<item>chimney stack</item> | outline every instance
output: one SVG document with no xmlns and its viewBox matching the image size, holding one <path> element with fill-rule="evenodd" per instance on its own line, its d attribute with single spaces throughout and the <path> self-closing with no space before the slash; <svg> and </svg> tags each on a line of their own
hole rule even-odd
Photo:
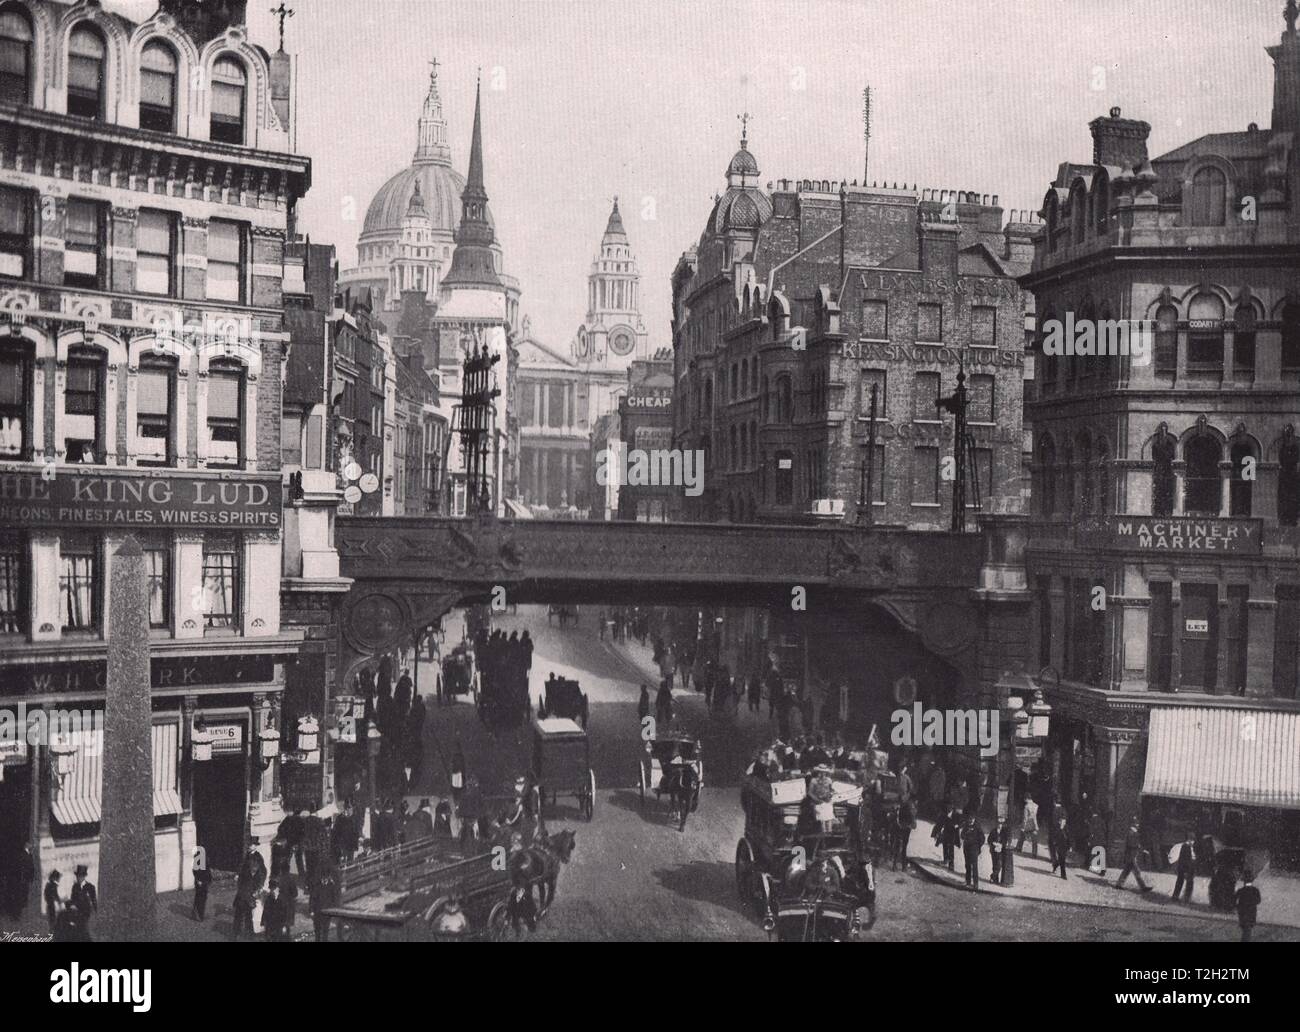
<svg viewBox="0 0 1300 1032">
<path fill-rule="evenodd" d="M 1152 126 L 1144 121 L 1122 118 L 1120 107 L 1112 107 L 1108 116 L 1095 119 L 1089 124 L 1094 143 L 1093 164 L 1136 168 L 1147 161 L 1147 140 Z"/>
</svg>

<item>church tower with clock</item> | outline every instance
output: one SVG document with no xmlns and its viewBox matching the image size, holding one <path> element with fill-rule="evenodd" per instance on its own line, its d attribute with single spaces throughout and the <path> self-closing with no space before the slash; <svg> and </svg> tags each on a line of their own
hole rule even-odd
<svg viewBox="0 0 1300 1032">
<path fill-rule="evenodd" d="M 633 360 L 649 358 L 648 336 L 639 309 L 639 273 L 615 198 L 601 243 L 600 252 L 593 261 L 589 275 L 587 313 L 575 336 L 572 346 L 572 353 L 582 371 L 593 373 L 607 372 L 617 374 L 619 380 L 625 382 L 626 372 Z"/>
</svg>

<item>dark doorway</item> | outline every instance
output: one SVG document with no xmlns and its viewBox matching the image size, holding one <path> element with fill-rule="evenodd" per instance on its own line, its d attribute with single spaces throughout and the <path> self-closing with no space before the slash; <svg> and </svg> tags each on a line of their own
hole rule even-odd
<svg viewBox="0 0 1300 1032">
<path fill-rule="evenodd" d="M 210 760 L 193 764 L 193 810 L 198 844 L 205 850 L 208 865 L 213 869 L 233 871 L 238 869 L 244 850 L 244 837 L 247 808 L 247 759 L 242 750 L 236 754 L 215 754 Z"/>
<path fill-rule="evenodd" d="M 1181 616 L 1182 620 L 1181 686 L 1211 692 L 1215 690 L 1217 678 L 1218 604 L 1218 585 L 1184 584 L 1182 588 Z"/>
</svg>

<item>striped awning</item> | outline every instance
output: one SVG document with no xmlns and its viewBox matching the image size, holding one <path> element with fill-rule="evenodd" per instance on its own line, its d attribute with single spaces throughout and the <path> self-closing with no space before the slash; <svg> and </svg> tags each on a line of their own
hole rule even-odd
<svg viewBox="0 0 1300 1032">
<path fill-rule="evenodd" d="M 102 770 L 102 729 L 84 733 L 79 747 L 73 758 L 73 769 L 54 789 L 51 811 L 55 819 L 63 825 L 98 823 L 101 818 Z M 164 723 L 155 723 L 152 728 L 152 754 L 153 808 L 155 816 L 179 814 L 183 809 L 179 792 L 178 763 L 179 722 L 173 719 Z"/>
<path fill-rule="evenodd" d="M 1282 809 L 1300 809 L 1300 712 L 1201 707 L 1157 707 L 1151 709 L 1143 793 L 1147 795 Z"/>
</svg>

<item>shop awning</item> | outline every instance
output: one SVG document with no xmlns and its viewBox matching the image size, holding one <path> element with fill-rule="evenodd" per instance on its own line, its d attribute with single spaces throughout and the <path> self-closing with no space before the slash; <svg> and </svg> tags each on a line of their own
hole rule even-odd
<svg viewBox="0 0 1300 1032">
<path fill-rule="evenodd" d="M 1144 795 L 1282 809 L 1300 809 L 1300 713 L 1232 708 L 1156 706 L 1150 712 Z"/>
<path fill-rule="evenodd" d="M 179 793 L 178 762 L 179 724 L 175 722 L 154 723 L 152 730 L 153 807 L 155 816 L 179 814 L 183 809 Z"/>
<path fill-rule="evenodd" d="M 102 727 L 89 730 L 83 730 L 72 736 L 77 747 L 72 757 L 72 770 L 61 779 L 55 779 L 51 810 L 54 817 L 59 823 L 66 825 L 96 823 L 100 820 L 102 773 Z"/>
</svg>

